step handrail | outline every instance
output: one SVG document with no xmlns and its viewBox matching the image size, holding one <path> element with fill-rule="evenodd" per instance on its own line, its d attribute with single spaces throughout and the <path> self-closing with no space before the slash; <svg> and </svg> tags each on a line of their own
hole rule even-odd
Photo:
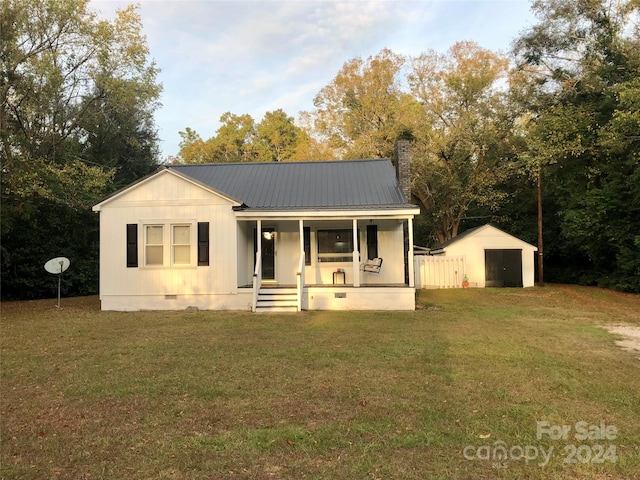
<svg viewBox="0 0 640 480">
<path fill-rule="evenodd" d="M 305 253 L 303 249 L 301 252 L 296 279 L 297 299 L 297 311 L 302 311 L 302 296 L 304 284 Z"/>
<path fill-rule="evenodd" d="M 253 275 L 253 289 L 252 308 L 252 312 L 256 312 L 257 303 L 258 299 L 259 291 L 261 284 L 262 273 L 261 268 L 262 264 L 261 259 L 261 253 L 259 250 L 256 254 L 256 262 Z"/>
</svg>

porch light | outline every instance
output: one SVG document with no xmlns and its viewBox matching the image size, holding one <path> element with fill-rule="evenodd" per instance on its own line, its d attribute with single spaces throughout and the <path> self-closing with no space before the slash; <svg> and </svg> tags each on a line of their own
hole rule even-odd
<svg viewBox="0 0 640 480">
<path fill-rule="evenodd" d="M 262 233 L 264 234 L 263 235 L 264 239 L 269 240 L 270 240 L 275 237 L 275 232 L 270 231 L 266 231 Z"/>
</svg>

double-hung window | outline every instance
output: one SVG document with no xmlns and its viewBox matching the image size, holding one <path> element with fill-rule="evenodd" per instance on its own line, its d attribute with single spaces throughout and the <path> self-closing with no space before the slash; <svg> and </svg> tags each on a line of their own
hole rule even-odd
<svg viewBox="0 0 640 480">
<path fill-rule="evenodd" d="M 140 223 L 140 229 L 138 224 L 126 224 L 126 267 L 131 268 L 138 267 L 138 255 L 142 255 L 141 265 L 148 267 L 177 266 L 209 266 L 209 222 L 203 222 L 175 223 L 158 221 L 153 223 Z M 138 246 L 138 241 L 142 242 L 140 250 Z M 138 236 L 139 229 L 142 233 Z"/>
<path fill-rule="evenodd" d="M 162 266 L 164 263 L 164 225 L 145 225 L 145 266 Z"/>
<path fill-rule="evenodd" d="M 172 264 L 177 265 L 191 265 L 191 225 L 172 225 Z"/>
</svg>

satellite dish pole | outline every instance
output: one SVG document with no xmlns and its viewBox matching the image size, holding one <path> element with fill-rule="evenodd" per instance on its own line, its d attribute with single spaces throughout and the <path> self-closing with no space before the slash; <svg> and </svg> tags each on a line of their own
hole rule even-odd
<svg viewBox="0 0 640 480">
<path fill-rule="evenodd" d="M 61 274 L 69 268 L 70 262 L 68 258 L 64 257 L 57 257 L 52 259 L 51 259 L 45 263 L 44 267 L 47 272 L 58 275 L 58 294 L 57 299 L 58 301 L 56 307 L 60 308 L 61 279 Z"/>
</svg>

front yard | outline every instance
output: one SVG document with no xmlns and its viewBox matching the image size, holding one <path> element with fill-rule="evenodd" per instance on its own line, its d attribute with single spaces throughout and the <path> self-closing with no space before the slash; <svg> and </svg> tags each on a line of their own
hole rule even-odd
<svg viewBox="0 0 640 480">
<path fill-rule="evenodd" d="M 640 325 L 640 297 L 585 287 L 553 286 L 547 288 L 420 291 L 417 312 L 305 312 L 300 314 L 262 315 L 240 312 L 99 312 L 97 298 L 62 299 L 62 309 L 55 309 L 56 300 L 1 304 L 1 479 L 517 479 L 640 479 L 640 361 L 637 354 L 621 349 L 603 325 Z"/>
</svg>

